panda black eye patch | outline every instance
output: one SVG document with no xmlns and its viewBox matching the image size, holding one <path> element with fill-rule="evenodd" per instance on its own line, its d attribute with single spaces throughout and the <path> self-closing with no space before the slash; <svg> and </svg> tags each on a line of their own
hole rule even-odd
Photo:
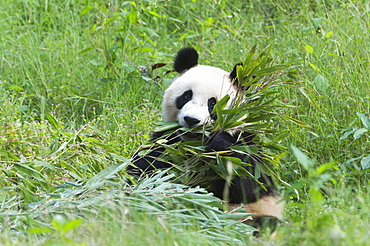
<svg viewBox="0 0 370 246">
<path fill-rule="evenodd" d="M 193 94 L 192 90 L 188 90 L 186 91 L 180 96 L 176 99 L 176 105 L 177 109 L 182 109 L 183 106 L 192 99 Z"/>
<path fill-rule="evenodd" d="M 211 119 L 216 120 L 217 118 L 216 114 L 213 114 L 212 112 L 214 107 L 217 102 L 216 98 L 214 97 L 210 98 L 208 100 L 208 110 L 210 114 Z"/>
<path fill-rule="evenodd" d="M 215 97 L 211 97 L 213 98 L 209 98 L 208 101 L 208 107 L 209 113 L 212 113 L 214 107 L 216 103 L 217 102 Z"/>
</svg>

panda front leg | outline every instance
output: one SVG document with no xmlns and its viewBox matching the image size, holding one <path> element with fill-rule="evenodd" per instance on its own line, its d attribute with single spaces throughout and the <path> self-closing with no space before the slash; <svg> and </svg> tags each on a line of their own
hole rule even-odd
<svg viewBox="0 0 370 246">
<path fill-rule="evenodd" d="M 223 132 L 214 132 L 211 136 L 208 142 L 207 150 L 214 151 L 221 151 L 226 150 L 237 142 L 237 137 L 234 136 L 225 131 Z"/>
<path fill-rule="evenodd" d="M 242 208 L 248 212 L 253 213 L 252 220 L 246 220 L 245 223 L 254 227 L 260 230 L 268 229 L 274 231 L 278 225 L 282 223 L 283 219 L 282 213 L 284 208 L 284 202 L 282 201 L 280 196 L 265 196 L 253 203 L 243 205 Z"/>
<path fill-rule="evenodd" d="M 264 230 L 274 231 L 283 220 L 284 203 L 274 186 L 268 186 L 266 181 L 261 178 L 258 180 L 266 185 L 266 190 L 261 187 L 254 179 L 235 176 L 229 184 L 224 180 L 219 180 L 211 189 L 215 196 L 220 198 L 228 202 L 228 207 L 230 211 L 237 211 L 238 209 L 242 209 L 251 214 L 253 214 L 249 217 L 242 219 L 243 222 L 255 228 L 259 231 Z M 225 189 L 228 189 L 228 197 L 224 197 Z M 254 234 L 257 235 L 258 231 Z"/>
<path fill-rule="evenodd" d="M 255 145 L 254 141 L 253 143 L 253 139 L 256 135 L 255 133 L 243 132 L 239 130 L 231 129 L 227 131 L 221 131 L 223 132 L 217 131 L 212 133 L 208 141 L 208 143 L 207 150 L 220 151 L 226 150 L 230 147 L 234 145 Z"/>
<path fill-rule="evenodd" d="M 283 217 L 284 202 L 283 202 L 274 185 L 271 178 L 267 175 L 263 174 L 258 180 L 266 186 L 266 190 L 261 187 L 253 178 L 244 178 L 237 176 L 233 177 L 231 184 L 222 179 L 215 183 L 211 190 L 215 196 L 227 201 L 230 210 L 233 210 L 237 208 L 242 208 L 253 215 L 251 216 L 253 220 L 247 220 L 244 222 L 259 229 L 268 228 L 274 230 L 278 224 L 282 221 Z M 255 134 L 235 132 L 232 134 L 226 132 L 215 133 L 211 136 L 208 147 L 209 150 L 220 151 L 225 150 L 234 145 L 244 144 L 256 146 L 253 141 Z M 254 167 L 263 160 L 260 155 L 253 154 L 249 159 L 252 165 L 252 166 L 245 167 L 250 173 L 254 173 Z M 238 153 L 234 153 L 230 156 L 236 157 L 245 162 L 246 157 Z M 224 197 L 225 189 L 227 189 L 228 197 Z"/>
<path fill-rule="evenodd" d="M 163 161 L 159 158 L 165 150 L 165 149 L 161 147 L 150 150 L 152 149 L 145 150 L 147 149 L 142 149 L 133 155 L 132 161 L 133 165 L 130 165 L 127 170 L 129 174 L 140 174 L 137 172 L 141 172 L 148 173 L 157 169 L 169 168 L 171 166 L 170 164 Z M 142 152 L 147 151 L 146 154 Z"/>
<path fill-rule="evenodd" d="M 146 148 L 138 150 L 132 157 L 132 165 L 128 166 L 127 172 L 132 175 L 138 176 L 144 173 L 148 174 L 158 169 L 164 169 L 168 168 L 172 166 L 170 163 L 165 161 L 164 158 L 160 158 L 165 151 L 165 148 L 159 146 L 155 146 L 151 148 Z M 167 140 L 167 144 L 172 144 L 181 141 L 175 132 L 169 136 L 164 139 Z M 153 134 L 151 141 L 155 143 L 155 140 L 160 139 L 164 133 L 162 132 L 157 132 Z"/>
</svg>

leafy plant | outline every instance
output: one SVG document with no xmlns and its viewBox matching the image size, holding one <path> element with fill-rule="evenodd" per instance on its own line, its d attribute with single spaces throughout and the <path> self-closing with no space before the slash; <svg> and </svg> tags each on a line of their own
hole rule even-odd
<svg viewBox="0 0 370 246">
<path fill-rule="evenodd" d="M 26 213 L 16 212 L 12 214 L 0 214 L 7 217 L 12 216 L 16 219 L 8 219 L 9 226 L 16 228 L 27 224 L 32 228 L 27 230 L 30 237 L 37 236 L 45 239 L 45 245 L 87 245 L 79 242 L 88 242 L 91 235 L 96 235 L 102 229 L 111 234 L 114 227 L 120 232 L 123 228 L 130 228 L 134 225 L 142 225 L 145 231 L 158 228 L 164 233 L 163 237 L 168 237 L 172 235 L 192 236 L 210 238 L 217 246 L 225 243 L 244 244 L 255 229 L 237 220 L 243 218 L 251 214 L 239 212 L 227 213 L 220 200 L 201 188 L 197 187 L 193 188 L 169 182 L 173 175 L 166 175 L 166 171 L 161 172 L 135 186 L 122 185 L 126 183 L 116 174 L 129 162 L 124 162 L 119 165 L 113 166 L 102 171 L 94 176 L 84 185 L 67 182 L 51 193 L 47 194 L 44 200 L 31 204 Z M 133 237 L 142 231 L 129 230 L 119 242 L 124 244 L 128 243 L 128 238 Z M 101 233 L 101 239 L 96 238 L 91 243 L 106 241 L 108 245 L 114 240 Z M 96 222 L 101 220 L 110 221 L 102 225 Z M 186 228 L 192 228 L 191 232 L 181 228 Z M 25 215 L 27 219 L 21 220 Z"/>
<path fill-rule="evenodd" d="M 56 239 L 51 239 L 47 241 L 42 245 L 58 245 L 60 242 L 60 246 L 61 245 L 83 246 L 87 244 L 82 244 L 76 243 L 70 238 L 67 235 L 67 233 L 78 228 L 82 222 L 82 219 L 79 219 L 68 221 L 61 215 L 55 215 L 53 219 L 51 224 L 52 228 L 48 227 L 40 228 L 33 228 L 28 230 L 29 233 L 36 234 L 42 234 L 55 232 L 57 234 Z"/>
<path fill-rule="evenodd" d="M 354 140 L 359 141 L 358 139 L 360 139 L 363 135 L 364 139 L 366 137 L 365 143 L 369 141 L 370 136 L 368 133 L 370 129 L 370 118 L 365 114 L 356 112 L 357 116 L 359 116 L 364 127 L 360 128 L 354 128 L 348 131 L 344 132 L 344 133 L 340 138 L 340 140 L 343 140 L 348 139 L 349 136 L 352 135 Z M 355 157 L 351 160 L 357 159 L 361 159 L 360 163 L 361 165 L 362 170 L 369 169 L 370 167 L 370 151 L 369 153 L 365 153 L 357 157 Z M 366 151 L 367 150 L 363 151 L 366 152 Z"/>
<path fill-rule="evenodd" d="M 318 206 L 322 205 L 324 198 L 323 191 L 327 185 L 327 182 L 330 180 L 336 183 L 335 179 L 333 179 L 331 174 L 327 172 L 338 163 L 332 162 L 320 165 L 316 167 L 315 165 L 315 161 L 311 159 L 303 152 L 295 146 L 291 144 L 291 149 L 295 157 L 302 168 L 302 178 L 294 183 L 287 191 L 286 194 L 288 196 L 292 195 L 293 193 L 298 194 L 298 200 L 299 198 L 299 192 L 296 190 L 302 190 L 302 188 L 306 188 L 308 191 L 308 197 L 313 206 Z"/>
</svg>

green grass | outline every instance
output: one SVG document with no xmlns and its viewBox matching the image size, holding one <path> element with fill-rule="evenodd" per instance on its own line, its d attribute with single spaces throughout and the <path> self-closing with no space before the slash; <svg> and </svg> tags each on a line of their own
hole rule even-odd
<svg viewBox="0 0 370 246">
<path fill-rule="evenodd" d="M 0 210 L 1 232 L 0 245 L 222 245 L 245 243 L 275 245 L 366 245 L 370 238 L 368 227 L 370 220 L 369 163 L 366 158 L 370 155 L 369 130 L 366 120 L 370 113 L 369 69 L 370 65 L 370 24 L 369 1 L 344 2 L 331 0 L 323 1 L 174 1 L 100 2 L 71 0 L 55 1 L 30 0 L 26 1 L 4 1 L 0 6 L 0 146 Z M 143 188 L 146 192 L 133 191 L 126 183 L 125 162 L 149 136 L 153 126 L 160 118 L 161 96 L 175 74 L 166 72 L 172 70 L 173 55 L 183 46 L 193 46 L 199 51 L 201 63 L 218 66 L 231 71 L 234 64 L 243 60 L 255 43 L 260 50 L 273 43 L 273 56 L 276 64 L 289 63 L 299 72 L 299 83 L 281 89 L 285 102 L 299 107 L 283 112 L 312 126 L 313 130 L 304 129 L 283 120 L 275 122 L 276 132 L 285 136 L 279 143 L 288 148 L 277 172 L 294 188 L 284 187 L 286 198 L 286 224 L 279 228 L 274 239 L 264 232 L 259 239 L 250 237 L 250 229 L 218 212 L 216 203 L 207 195 L 195 199 L 196 190 L 178 194 L 179 199 L 173 199 L 174 186 L 164 179 L 162 189 L 156 192 L 149 182 Z M 164 63 L 165 67 L 150 69 L 156 63 Z"/>
</svg>

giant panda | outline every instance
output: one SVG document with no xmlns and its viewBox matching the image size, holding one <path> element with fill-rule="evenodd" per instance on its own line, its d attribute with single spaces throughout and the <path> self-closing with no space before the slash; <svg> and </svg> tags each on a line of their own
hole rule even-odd
<svg viewBox="0 0 370 246">
<path fill-rule="evenodd" d="M 179 75 L 165 91 L 162 106 L 163 121 L 176 121 L 183 127 L 192 128 L 211 123 L 216 118 L 212 112 L 215 103 L 226 95 L 230 95 L 231 101 L 237 96 L 239 91 L 236 70 L 238 63 L 230 73 L 216 67 L 198 64 L 198 52 L 192 48 L 183 48 L 178 52 L 174 61 L 174 69 Z M 235 176 L 229 184 L 229 198 L 222 197 L 226 181 L 221 178 L 217 180 L 209 187 L 205 187 L 217 197 L 228 201 L 228 205 L 231 209 L 239 207 L 245 208 L 246 211 L 253 214 L 250 224 L 257 227 L 274 226 L 282 220 L 283 204 L 280 196 L 270 176 L 262 174 L 258 180 L 267 188 L 263 189 L 254 179 Z M 253 141 L 255 134 L 240 131 L 236 129 L 222 132 L 216 132 L 210 136 L 207 142 L 207 149 L 215 151 L 223 151 L 234 145 L 244 145 L 257 146 Z M 132 174 L 147 173 L 157 169 L 168 168 L 172 165 L 159 159 L 165 148 L 158 147 L 153 149 L 143 156 L 135 153 L 132 160 L 133 165 L 128 167 L 128 172 Z M 252 165 L 243 167 L 253 174 L 255 165 L 262 161 L 263 153 L 247 156 L 236 153 L 231 154 Z M 197 136 L 175 133 L 167 137 L 167 144 L 172 144 L 181 141 L 189 141 Z M 153 141 L 162 135 L 158 132 L 153 135 Z"/>
</svg>

